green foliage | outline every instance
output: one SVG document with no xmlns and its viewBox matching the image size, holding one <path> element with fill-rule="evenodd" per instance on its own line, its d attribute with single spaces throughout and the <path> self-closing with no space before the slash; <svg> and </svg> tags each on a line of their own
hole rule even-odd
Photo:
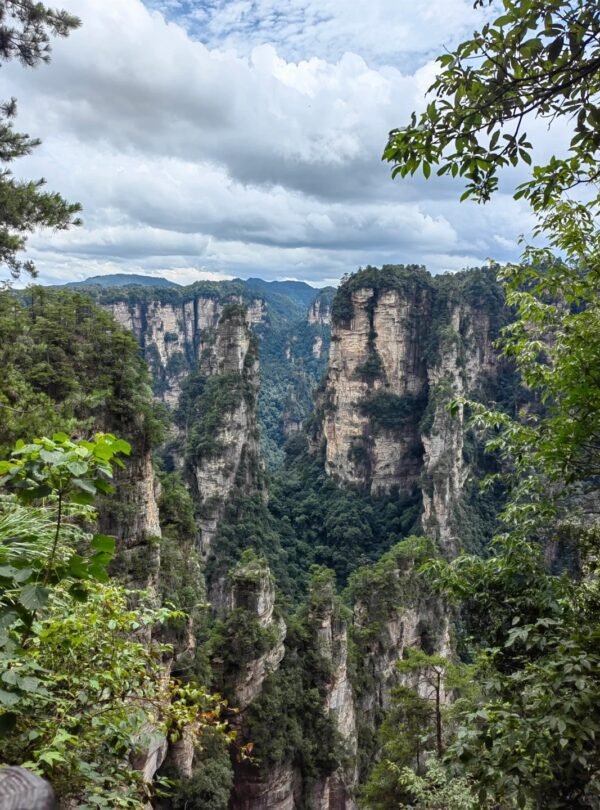
<svg viewBox="0 0 600 810">
<path fill-rule="evenodd" d="M 333 570 L 340 584 L 345 583 L 350 574 L 359 567 L 375 560 L 412 529 L 418 518 L 420 507 L 419 495 L 415 493 L 371 497 L 363 492 L 338 486 L 325 472 L 322 458 L 304 454 L 291 458 L 285 470 L 274 478 L 270 492 L 269 511 L 275 519 L 282 546 L 286 555 L 286 569 L 295 594 L 299 595 L 306 589 L 309 569 L 312 564 L 322 565 Z"/>
<path fill-rule="evenodd" d="M 5 538 L 6 545 L 0 549 L 0 559 L 4 564 L 0 568 L 0 622 L 2 627 L 0 650 L 11 652 L 29 636 L 38 611 L 46 606 L 51 595 L 51 586 L 59 584 L 76 599 L 86 598 L 86 581 L 108 579 L 106 568 L 112 557 L 115 547 L 114 539 L 103 535 L 95 535 L 91 538 L 88 554 L 77 553 L 68 542 L 73 532 L 67 533 L 67 544 L 63 542 L 63 523 L 78 516 L 74 505 L 92 505 L 97 495 L 112 490 L 106 479 L 112 477 L 112 464 L 120 462 L 119 455 L 131 451 L 127 443 L 110 435 L 97 434 L 95 442 L 82 441 L 72 442 L 63 434 L 56 434 L 53 439 L 39 438 L 29 445 L 18 442 L 10 460 L 0 462 L 0 484 L 15 493 L 17 503 L 28 504 L 48 498 L 53 498 L 50 514 L 56 522 L 50 543 L 42 543 L 39 548 L 32 542 L 9 545 L 10 538 Z M 17 699 L 13 694 L 8 702 L 12 706 Z M 9 510 L 14 507 L 12 501 L 6 501 Z"/>
<path fill-rule="evenodd" d="M 361 413 L 369 418 L 374 429 L 397 430 L 405 426 L 409 422 L 419 418 L 424 406 L 424 398 L 410 394 L 398 395 L 383 389 L 379 389 L 360 402 Z"/>
<path fill-rule="evenodd" d="M 224 620 L 216 622 L 211 631 L 210 652 L 214 672 L 218 674 L 218 685 L 226 697 L 231 698 L 234 692 L 236 682 L 245 665 L 273 649 L 278 639 L 278 628 L 274 626 L 265 627 L 253 612 L 240 607 L 228 613 Z"/>
<path fill-rule="evenodd" d="M 483 810 L 495 806 L 477 798 L 475 787 L 471 782 L 463 777 L 453 777 L 438 759 L 430 758 L 423 774 L 419 775 L 408 767 L 401 767 L 392 760 L 386 758 L 377 764 L 369 782 L 362 791 L 362 807 L 372 810 L 401 810 L 401 808 L 417 808 L 417 810 Z"/>
<path fill-rule="evenodd" d="M 326 690 L 331 678 L 331 663 L 324 658 L 317 642 L 315 621 L 311 617 L 306 608 L 287 620 L 286 654 L 278 671 L 268 676 L 258 699 L 247 710 L 247 738 L 253 742 L 253 755 L 264 769 L 290 763 L 299 768 L 306 786 L 321 776 L 330 775 L 342 762 L 342 753 L 333 720 L 325 711 Z"/>
<path fill-rule="evenodd" d="M 380 269 L 369 266 L 343 278 L 332 304 L 331 312 L 333 321 L 337 323 L 348 323 L 353 317 L 352 293 L 361 289 L 372 289 L 376 294 L 382 291 L 397 289 L 407 294 L 414 294 L 430 286 L 431 278 L 423 266 L 417 265 L 385 265 Z"/>
<path fill-rule="evenodd" d="M 0 265 L 6 266 L 14 279 L 23 271 L 35 275 L 34 262 L 18 260 L 17 254 L 25 248 L 28 234 L 40 227 L 49 227 L 60 230 L 82 223 L 76 216 L 81 209 L 81 205 L 68 203 L 57 194 L 40 191 L 45 181 L 21 181 L 14 179 L 8 165 L 17 158 L 29 155 L 41 142 L 13 129 L 13 120 L 16 114 L 16 99 L 0 102 L 0 204 Z M 50 35 L 64 37 L 80 25 L 80 20 L 64 11 L 52 9 L 32 0 L 5 0 L 0 9 L 0 65 L 12 59 L 18 59 L 23 66 L 33 67 L 40 63 L 50 61 Z"/>
<path fill-rule="evenodd" d="M 172 810 L 228 810 L 231 790 L 233 786 L 233 772 L 229 750 L 222 735 L 208 731 L 202 737 L 202 748 L 194 757 L 195 767 L 190 779 L 182 778 L 175 780 L 167 805 Z"/>
<path fill-rule="evenodd" d="M 85 434 L 92 433 L 100 427 L 126 437 L 136 450 L 148 443 L 157 443 L 161 437 L 161 424 L 150 397 L 149 377 L 134 337 L 116 324 L 110 316 L 81 294 L 33 287 L 18 296 L 0 291 L 0 365 L 4 371 L 0 391 L 0 453 L 7 454 L 17 439 L 50 434 L 60 429 L 69 434 L 75 431 Z"/>
<path fill-rule="evenodd" d="M 515 196 L 527 198 L 536 210 L 542 210 L 576 185 L 593 183 L 596 178 L 600 46 L 597 39 L 600 11 L 586 0 L 501 0 L 502 13 L 451 52 L 438 57 L 440 70 L 430 90 L 434 97 L 420 117 L 413 113 L 408 126 L 391 131 L 384 158 L 393 164 L 393 176 L 413 174 L 420 169 L 427 178 L 433 166 L 439 165 L 438 174 L 464 177 L 467 182 L 463 196 L 485 201 L 498 188 L 498 170 L 522 162 L 531 166 L 533 148 L 524 129 L 533 115 L 552 122 L 565 115 L 576 124 L 565 158 L 552 157 L 547 164 L 533 167 L 531 179 L 519 186 Z M 593 206 L 598 206 L 599 198 L 594 197 Z M 479 0 L 476 5 L 483 6 L 487 4 Z"/>
<path fill-rule="evenodd" d="M 129 444 L 112 436 L 99 434 L 94 441 L 71 442 L 65 434 L 36 440 L 29 445 L 19 442 L 10 461 L 0 462 L 1 482 L 16 494 L 0 499 L 0 725 L 0 757 L 4 763 L 24 766 L 49 778 L 62 803 L 85 806 L 142 808 L 147 804 L 148 788 L 130 763 L 157 738 L 179 739 L 183 728 L 194 727 L 198 736 L 208 724 L 223 732 L 218 720 L 221 704 L 195 683 L 185 685 L 165 676 L 163 655 L 173 653 L 169 646 L 147 643 L 153 627 L 183 615 L 149 605 L 144 594 L 130 592 L 109 581 L 106 568 L 116 548 L 114 538 L 88 534 L 80 524 L 94 522 L 93 501 L 98 493 L 107 494 L 113 463 L 120 463 L 119 455 L 130 451 Z"/>
<path fill-rule="evenodd" d="M 550 248 L 526 248 L 523 265 L 501 270 L 508 305 L 515 309 L 516 321 L 504 330 L 502 346 L 533 393 L 527 410 L 506 413 L 469 402 L 477 429 L 488 433 L 487 448 L 505 461 L 503 473 L 492 478 L 508 487 L 509 499 L 502 515 L 506 531 L 497 537 L 489 560 L 461 556 L 451 564 L 436 563 L 433 568 L 443 589 L 473 609 L 467 611 L 477 657 L 480 694 L 460 706 L 456 736 L 448 751 L 454 765 L 462 764 L 477 785 L 481 803 L 489 799 L 508 807 L 595 808 L 599 791 L 598 750 L 598 646 L 600 608 L 597 563 L 598 529 L 589 507 L 597 498 L 599 414 L 598 381 L 598 271 L 600 256 L 596 216 L 600 199 L 592 188 L 598 175 L 597 107 L 600 52 L 596 35 L 600 19 L 598 6 L 584 1 L 503 0 L 504 13 L 440 60 L 441 70 L 432 88 L 438 98 L 405 129 L 392 132 L 384 157 L 395 163 L 394 174 L 408 175 L 421 167 L 427 177 L 433 164 L 442 164 L 438 173 L 464 176 L 468 182 L 464 196 L 486 201 L 497 188 L 499 170 L 508 164 L 531 163 L 531 147 L 521 130 L 529 112 L 553 120 L 567 114 L 575 125 L 566 156 L 533 168 L 532 178 L 518 187 L 514 197 L 528 199 L 539 218 L 535 236 L 546 235 Z M 543 552 L 568 543 L 578 560 L 579 578 L 551 575 Z M 569 192 L 578 184 L 589 188 L 585 206 L 573 199 Z"/>
<path fill-rule="evenodd" d="M 234 372 L 206 377 L 198 373 L 193 374 L 185 381 L 176 417 L 179 424 L 190 432 L 186 452 L 190 461 L 217 455 L 223 450 L 218 438 L 218 432 L 223 423 L 224 418 L 238 407 L 244 397 L 254 397 L 254 392 L 241 375 Z"/>
<path fill-rule="evenodd" d="M 179 652 L 172 671 L 179 678 L 197 678 L 205 682 L 210 679 L 210 669 L 206 644 L 209 620 L 207 599 L 204 578 L 204 566 L 199 553 L 197 538 L 198 532 L 193 501 L 179 474 L 159 472 L 160 487 L 159 510 L 162 537 L 160 543 L 160 572 L 158 584 L 162 604 L 168 604 L 184 615 L 179 615 L 166 623 L 161 634 L 162 639 L 172 644 Z M 187 650 L 191 626 L 197 642 L 194 651 Z"/>
</svg>

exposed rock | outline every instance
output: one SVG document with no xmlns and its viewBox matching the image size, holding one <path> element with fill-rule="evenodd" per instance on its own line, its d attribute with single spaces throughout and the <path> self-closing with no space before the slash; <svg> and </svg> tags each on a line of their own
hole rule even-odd
<svg viewBox="0 0 600 810">
<path fill-rule="evenodd" d="M 328 473 L 342 482 L 361 485 L 374 494 L 390 491 L 395 488 L 406 491 L 414 488 L 421 470 L 422 450 L 418 428 L 419 414 L 415 405 L 411 416 L 393 428 L 375 427 L 364 405 L 374 395 L 409 397 L 417 403 L 427 395 L 427 373 L 424 348 L 427 323 L 430 317 L 431 297 L 429 289 L 417 287 L 413 291 L 387 290 L 380 293 L 370 287 L 352 292 L 353 318 L 348 322 L 334 323 L 325 398 L 324 435 L 326 439 L 326 465 Z"/>
<path fill-rule="evenodd" d="M 273 640 L 271 648 L 263 654 L 243 664 L 233 689 L 233 702 L 242 712 L 257 698 L 267 675 L 277 670 L 285 654 L 284 642 L 286 635 L 286 626 L 283 618 L 275 616 L 275 590 L 274 583 L 269 567 L 262 558 L 244 559 L 238 564 L 232 574 L 233 609 L 247 611 L 254 617 L 263 630 L 272 630 Z"/>
<path fill-rule="evenodd" d="M 325 701 L 325 710 L 332 718 L 343 745 L 344 753 L 349 765 L 318 781 L 313 788 L 310 806 L 324 810 L 354 810 L 355 806 L 352 796 L 357 780 L 357 732 L 353 689 L 348 674 L 348 627 L 335 600 L 333 581 L 329 580 L 316 600 L 313 592 L 313 606 L 312 616 L 317 632 L 317 647 L 320 653 L 331 665 L 332 677 L 327 689 Z"/>
<path fill-rule="evenodd" d="M 449 322 L 439 346 L 437 362 L 428 369 L 430 397 L 429 408 L 431 422 L 423 432 L 422 439 L 425 450 L 423 470 L 423 509 L 422 524 L 425 532 L 438 540 L 439 545 L 448 556 L 454 556 L 459 549 L 459 527 L 454 517 L 471 469 L 464 456 L 465 419 L 462 404 L 453 415 L 448 410 L 449 401 L 458 397 L 472 395 L 485 376 L 493 373 L 498 361 L 492 349 L 489 313 L 464 304 L 450 305 Z"/>
<path fill-rule="evenodd" d="M 154 725 L 150 723 L 146 723 L 139 733 L 137 741 L 140 749 L 131 755 L 131 765 L 133 769 L 142 773 L 143 781 L 147 784 L 151 784 L 155 775 L 165 760 L 168 749 L 168 743 L 166 737 L 162 732 L 158 731 Z"/>
<path fill-rule="evenodd" d="M 316 324 L 322 326 L 331 326 L 331 310 L 330 301 L 319 294 L 309 308 L 307 318 L 309 324 Z"/>
<path fill-rule="evenodd" d="M 223 301 L 214 296 L 196 295 L 185 301 L 174 304 L 157 301 L 131 304 L 119 301 L 104 306 L 119 323 L 133 332 L 141 345 L 154 377 L 156 395 L 172 408 L 177 404 L 181 391 L 181 383 L 195 366 L 211 338 L 211 333 L 217 326 L 224 307 L 231 303 L 242 304 L 241 296 L 230 296 Z M 263 322 L 266 310 L 265 303 L 260 299 L 255 299 L 247 303 L 247 323 L 255 325 Z"/>
<path fill-rule="evenodd" d="M 326 388 L 321 401 L 327 472 L 342 483 L 357 485 L 373 494 L 423 492 L 423 530 L 437 540 L 445 554 L 453 557 L 459 546 L 460 522 L 457 518 L 471 470 L 464 454 L 466 425 L 461 407 L 455 417 L 448 412 L 448 402 L 459 396 L 473 396 L 497 374 L 498 360 L 493 345 L 503 298 L 493 288 L 494 281 L 478 270 L 454 280 L 450 277 L 431 278 L 419 268 L 412 273 L 400 269 L 390 288 L 342 288 L 341 302 L 334 320 Z"/>
<path fill-rule="evenodd" d="M 317 335 L 314 339 L 312 350 L 314 357 L 319 358 L 321 357 L 323 349 L 323 339 L 321 335 Z"/>
<path fill-rule="evenodd" d="M 401 544 L 389 552 L 371 568 L 367 569 L 355 595 L 354 617 L 352 632 L 357 651 L 357 714 L 363 724 L 376 728 L 385 710 L 390 706 L 392 690 L 404 682 L 404 677 L 396 669 L 396 662 L 402 658 L 407 648 L 423 649 L 427 653 L 450 657 L 452 652 L 448 611 L 441 599 L 427 590 L 416 574 L 418 551 L 413 554 L 406 544 Z"/>
<path fill-rule="evenodd" d="M 232 798 L 232 810 L 298 810 L 302 805 L 302 780 L 297 770 L 290 766 L 284 766 L 273 768 L 266 775 L 251 766 L 242 764 L 239 768 L 236 777 Z"/>
<path fill-rule="evenodd" d="M 114 564 L 115 571 L 125 580 L 130 587 L 156 594 L 160 564 L 160 544 L 161 532 L 158 508 L 158 483 L 155 475 L 151 450 L 134 442 L 133 452 L 124 470 L 116 471 L 118 499 L 112 498 L 100 508 L 100 530 L 117 538 L 118 555 Z"/>
<path fill-rule="evenodd" d="M 212 450 L 199 450 L 191 461 L 199 510 L 200 547 L 204 557 L 208 556 L 227 503 L 235 488 L 249 495 L 261 486 L 262 463 L 259 448 L 256 412 L 256 398 L 259 384 L 258 361 L 255 339 L 251 334 L 244 312 L 239 308 L 226 308 L 217 326 L 213 341 L 204 349 L 199 368 L 206 377 L 220 378 L 222 393 L 227 395 L 227 407 L 217 402 L 213 405 L 220 409 L 218 423 L 210 437 Z"/>
</svg>

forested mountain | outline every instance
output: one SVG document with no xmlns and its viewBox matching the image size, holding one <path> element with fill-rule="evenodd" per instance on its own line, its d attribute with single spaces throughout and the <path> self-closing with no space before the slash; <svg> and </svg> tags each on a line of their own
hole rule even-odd
<svg viewBox="0 0 600 810">
<path fill-rule="evenodd" d="M 110 274 L 90 277 L 80 281 L 68 282 L 64 287 L 71 288 L 108 287 L 133 286 L 131 285 L 158 288 L 176 287 L 181 286 L 176 283 L 160 277 L 121 273 L 119 274 Z"/>
<path fill-rule="evenodd" d="M 233 787 L 232 807 L 275 808 L 297 801 L 320 807 L 353 806 L 357 788 L 368 775 L 379 729 L 402 677 L 393 665 L 408 647 L 446 655 L 451 647 L 450 617 L 441 600 L 416 577 L 415 564 L 429 554 L 424 529 L 442 554 L 453 556 L 460 543 L 479 550 L 489 542 L 499 499 L 477 495 L 476 480 L 490 466 L 475 436 L 446 412 L 451 390 L 496 397 L 514 408 L 519 388 L 492 346 L 507 313 L 492 271 L 474 270 L 451 277 L 431 277 L 422 267 L 367 268 L 347 278 L 333 299 L 330 290 L 316 292 L 307 306 L 268 285 L 232 283 L 177 289 L 105 288 L 94 293 L 99 306 L 80 294 L 36 288 L 18 296 L 3 294 L 3 325 L 20 336 L 4 343 L 3 367 L 10 371 L 2 399 L 6 408 L 24 405 L 25 421 L 13 409 L 4 429 L 5 452 L 17 437 L 49 432 L 61 425 L 72 431 L 111 430 L 126 439 L 134 449 L 115 499 L 100 512 L 103 529 L 118 538 L 114 571 L 135 587 L 149 588 L 179 608 L 208 598 L 209 612 L 192 612 L 193 654 L 186 653 L 173 672 L 202 676 L 236 708 L 237 748 L 253 744 L 252 760 L 233 758 L 233 774 L 220 744 L 183 762 L 172 752 L 161 767 L 184 778 L 177 790 L 197 807 L 228 807 L 228 792 L 208 783 L 215 767 Z M 133 338 L 153 374 L 154 406 Z M 149 445 L 154 447 L 154 470 L 149 461 Z"/>
<path fill-rule="evenodd" d="M 548 245 L 526 247 L 522 262 L 432 276 L 421 264 L 368 266 L 345 275 L 337 289 L 255 279 L 179 285 L 142 276 L 90 279 L 77 289 L 0 286 L 0 806 L 27 806 L 28 794 L 47 807 L 155 810 L 597 810 L 600 806 L 600 593 L 598 499 L 600 476 L 600 243 L 597 181 L 600 11 L 585 1 L 502 0 L 503 15 L 438 59 L 433 101 L 390 135 L 384 155 L 395 176 L 445 174 L 466 182 L 463 197 L 485 202 L 496 191 L 501 168 L 532 163 L 532 146 L 521 129 L 531 111 L 551 121 L 568 114 L 576 130 L 565 154 L 535 167 L 514 196 L 529 203 Z M 79 208 L 4 169 L 0 184 L 0 262 L 15 278 L 36 268 L 19 258 L 28 234 L 41 225 L 62 229 L 79 224 Z M 47 59 L 49 35 L 67 36 L 80 20 L 30 0 L 8 0 L 0 6 L 0 58 L 32 66 Z M 0 160 L 4 165 L 31 152 L 39 142 L 13 130 L 14 100 L 0 104 Z"/>
</svg>

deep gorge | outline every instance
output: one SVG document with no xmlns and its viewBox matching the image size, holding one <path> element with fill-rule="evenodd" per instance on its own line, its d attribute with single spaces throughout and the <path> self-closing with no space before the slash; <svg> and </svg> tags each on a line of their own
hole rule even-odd
<svg viewBox="0 0 600 810">
<path fill-rule="evenodd" d="M 162 438 L 147 437 L 140 417 L 114 419 L 114 425 L 136 448 L 119 487 L 120 508 L 105 512 L 105 529 L 119 538 L 116 571 L 133 585 L 152 589 L 161 599 L 183 606 L 192 616 L 185 632 L 175 631 L 175 673 L 200 675 L 240 711 L 230 719 L 239 737 L 229 753 L 217 744 L 195 753 L 192 746 L 164 749 L 151 767 L 176 776 L 185 807 L 350 810 L 377 756 L 377 734 L 389 708 L 392 692 L 406 680 L 394 666 L 408 648 L 450 656 L 456 643 L 452 614 L 417 574 L 418 563 L 433 549 L 451 559 L 461 548 L 482 551 L 490 538 L 502 494 L 481 495 L 476 482 L 495 462 L 484 454 L 461 409 L 452 416 L 447 407 L 455 396 L 495 398 L 510 408 L 520 393 L 513 373 L 492 346 L 507 317 L 500 289 L 488 269 L 432 278 L 422 267 L 391 266 L 361 270 L 345 279 L 336 294 L 247 282 L 200 285 L 184 289 L 92 288 L 84 290 L 135 339 L 150 369 Z M 71 293 L 42 292 L 29 304 L 42 310 Z M 211 771 L 221 772 L 220 785 L 232 783 L 231 798 L 205 784 Z M 253 745 L 249 760 L 236 755 L 247 741 Z"/>
</svg>

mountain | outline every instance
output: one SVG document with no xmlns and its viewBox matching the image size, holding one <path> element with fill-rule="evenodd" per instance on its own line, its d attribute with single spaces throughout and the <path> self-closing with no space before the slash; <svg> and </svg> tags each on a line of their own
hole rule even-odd
<svg viewBox="0 0 600 810">
<path fill-rule="evenodd" d="M 132 274 L 119 273 L 106 275 L 90 277 L 81 281 L 74 282 L 70 282 L 62 286 L 69 288 L 86 288 L 91 286 L 107 288 L 116 287 L 138 286 L 160 288 L 176 288 L 182 286 L 176 283 L 160 277 Z"/>
<path fill-rule="evenodd" d="M 156 806 L 164 810 L 357 810 L 356 798 L 378 758 L 386 722 L 394 722 L 394 695 L 412 683 L 396 664 L 413 651 L 449 658 L 461 638 L 456 618 L 419 572 L 433 548 L 450 560 L 460 548 L 485 553 L 504 494 L 479 491 L 478 482 L 496 467 L 460 408 L 453 416 L 447 407 L 456 395 L 497 403 L 515 413 L 522 406 L 517 380 L 494 346 L 509 313 L 491 269 L 432 277 L 422 266 L 366 268 L 346 278 L 337 290 L 315 290 L 300 282 L 204 281 L 188 286 L 91 286 L 76 290 L 36 288 L 16 301 L 6 296 L 1 324 L 8 411 L 4 443 L 62 428 L 84 434 L 100 426 L 128 440 L 133 453 L 115 479 L 116 493 L 100 506 L 100 531 L 116 538 L 115 576 L 188 614 L 151 639 L 172 644 L 171 674 L 183 680 L 195 678 L 237 710 L 230 721 L 238 736 L 230 748 L 209 739 L 200 751 L 187 740 L 156 730 L 158 745 L 140 742 L 135 768 L 174 780 L 173 796 Z M 142 357 L 152 374 L 153 404 Z"/>
<path fill-rule="evenodd" d="M 243 282 L 250 289 L 260 293 L 267 293 L 271 292 L 280 293 L 299 302 L 306 308 L 313 302 L 318 290 L 305 282 L 297 281 L 268 281 L 258 278 L 250 278 Z"/>
</svg>

